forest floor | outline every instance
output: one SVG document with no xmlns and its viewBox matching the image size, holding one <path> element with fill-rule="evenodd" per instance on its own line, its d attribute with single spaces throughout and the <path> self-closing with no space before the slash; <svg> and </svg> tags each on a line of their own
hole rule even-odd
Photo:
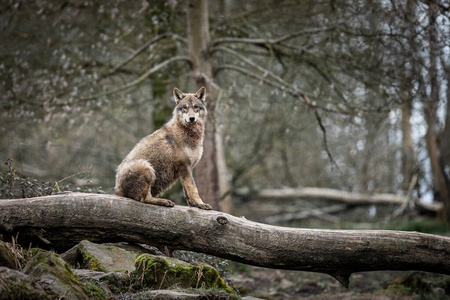
<svg viewBox="0 0 450 300">
<path fill-rule="evenodd" d="M 347 289 L 331 276 L 319 273 L 266 269 L 230 262 L 231 277 L 234 287 L 238 289 L 241 295 L 275 300 L 288 299 L 335 299 L 364 300 L 368 299 L 381 300 L 450 299 L 450 276 L 430 273 L 409 271 L 383 271 L 355 273 L 351 275 L 349 288 Z M 276 225 L 303 228 L 356 229 L 388 229 L 414 231 L 445 235 L 450 235 L 450 225 L 436 221 L 435 217 L 406 214 L 400 217 L 392 219 L 385 218 L 397 207 L 393 206 L 378 206 L 373 214 L 374 208 L 369 206 L 355 206 L 333 216 L 341 221 L 330 222 L 327 220 L 315 218 L 308 218 L 292 222 L 272 225 Z M 331 204 L 296 200 L 292 201 L 259 201 L 239 202 L 235 203 L 235 209 L 250 220 L 264 223 L 268 216 L 293 212 L 307 208 L 314 208 Z"/>
<path fill-rule="evenodd" d="M 450 276 L 421 272 L 388 271 L 368 272 L 352 274 L 349 289 L 344 288 L 336 279 L 324 274 L 305 272 L 267 269 L 236 264 L 232 263 L 232 268 L 236 270 L 231 277 L 235 288 L 237 288 L 242 296 L 251 296 L 266 299 L 280 300 L 285 299 L 335 299 L 364 300 L 368 299 L 379 300 L 393 299 L 397 300 L 432 299 L 450 299 Z"/>
</svg>

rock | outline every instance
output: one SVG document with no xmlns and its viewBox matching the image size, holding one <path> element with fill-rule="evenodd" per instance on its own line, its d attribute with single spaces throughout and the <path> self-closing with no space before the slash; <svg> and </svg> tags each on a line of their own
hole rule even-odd
<svg viewBox="0 0 450 300">
<path fill-rule="evenodd" d="M 13 252 L 10 249 L 7 245 L 6 243 L 0 241 L 0 266 L 3 266 L 12 269 L 17 269 L 16 266 Z"/>
<path fill-rule="evenodd" d="M 224 292 L 200 291 L 171 290 L 154 290 L 150 291 L 147 291 L 136 294 L 131 294 L 121 295 L 115 298 L 117 300 L 181 300 L 236 300 L 240 299 L 238 296 Z M 261 299 L 253 298 L 256 300 L 260 300 Z"/>
<path fill-rule="evenodd" d="M 224 282 L 215 268 L 203 263 L 195 265 L 172 258 L 147 254 L 142 254 L 136 260 L 136 272 L 134 273 L 136 280 L 148 288 L 152 288 L 161 289 L 176 285 L 181 288 L 204 288 L 208 289 L 212 288 L 219 289 L 232 293 L 233 289 Z"/>
<path fill-rule="evenodd" d="M 18 271 L 14 270 L 4 267 L 0 267 L 0 299 L 51 299 L 44 289 L 39 283 L 38 279 Z"/>
<path fill-rule="evenodd" d="M 128 245 L 123 247 L 112 244 L 97 244 L 84 240 L 74 247 L 70 249 L 60 256 L 65 260 L 65 261 L 74 266 L 79 266 L 80 268 L 103 272 L 126 271 L 134 271 L 136 258 L 142 253 L 138 249 Z M 123 248 L 128 246 L 128 250 Z"/>
<path fill-rule="evenodd" d="M 181 291 L 169 290 L 155 290 L 153 291 L 149 291 L 141 293 L 137 296 L 138 299 L 149 300 L 201 300 L 199 299 L 204 300 L 209 299 L 204 295 L 203 295 L 195 293 L 189 293 Z"/>
<path fill-rule="evenodd" d="M 32 257 L 32 258 L 26 265 L 23 270 L 23 273 L 38 278 L 41 286 L 55 296 L 63 297 L 66 299 L 88 299 L 89 297 L 85 291 L 83 285 L 65 262 L 57 254 L 50 252 L 41 252 Z"/>
<path fill-rule="evenodd" d="M 80 269 L 75 269 L 74 272 L 79 278 L 82 282 L 89 281 L 93 281 L 98 282 L 98 284 L 107 294 L 120 293 L 124 292 L 129 290 L 132 285 L 131 278 L 129 274 L 124 272 L 111 272 L 107 273 L 96 271 Z"/>
</svg>

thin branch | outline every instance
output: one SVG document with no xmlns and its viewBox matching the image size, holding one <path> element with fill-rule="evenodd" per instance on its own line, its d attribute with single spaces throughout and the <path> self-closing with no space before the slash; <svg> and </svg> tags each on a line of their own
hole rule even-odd
<svg viewBox="0 0 450 300">
<path fill-rule="evenodd" d="M 173 33 L 164 33 L 162 34 L 157 36 L 153 38 L 136 50 L 134 51 L 132 55 L 125 60 L 119 64 L 106 74 L 106 75 L 110 75 L 116 72 L 116 71 L 124 66 L 130 62 L 136 57 L 143 52 L 149 47 L 154 44 L 160 40 L 169 37 L 173 37 L 171 38 L 181 40 L 185 42 L 185 40 L 179 36 Z"/>
<path fill-rule="evenodd" d="M 339 168 L 332 155 L 329 149 L 327 141 L 327 134 L 326 129 L 317 110 L 315 108 L 314 110 L 314 114 L 322 133 L 322 147 L 325 152 L 326 152 L 330 162 L 332 166 L 336 166 L 336 168 Z"/>
<path fill-rule="evenodd" d="M 137 85 L 152 74 L 158 71 L 167 65 L 173 62 L 178 61 L 182 61 L 182 60 L 186 61 L 191 62 L 190 58 L 187 56 L 175 56 L 160 63 L 155 66 L 142 75 L 137 79 L 131 82 L 111 90 L 106 92 L 93 95 L 88 97 L 82 98 L 80 100 L 84 101 L 106 96 L 117 93 L 135 86 Z"/>
<path fill-rule="evenodd" d="M 286 92 L 295 97 L 300 97 L 302 101 L 311 107 L 317 107 L 315 103 L 311 102 L 308 96 L 303 91 L 299 91 L 298 89 L 286 86 L 286 83 L 279 83 L 272 80 L 264 76 L 259 75 L 244 68 L 237 66 L 229 64 L 224 64 L 217 70 L 225 69 L 234 70 L 243 74 L 251 78 L 253 78 L 263 82 L 269 85 L 280 89 Z"/>
<path fill-rule="evenodd" d="M 114 67 L 110 70 L 101 71 L 96 81 L 97 82 L 115 73 L 123 67 L 129 63 L 139 55 L 144 52 L 147 48 L 156 43 L 162 39 L 170 37 L 174 39 L 180 40 L 186 43 L 185 39 L 173 33 L 164 33 L 157 36 L 148 41 L 136 50 L 125 60 Z M 87 84 L 92 83 L 92 80 L 86 80 L 72 86 L 69 86 L 56 96 L 58 98 L 64 95 L 74 88 L 78 88 L 82 87 Z M 103 64 L 100 62 L 96 61 L 97 66 Z M 110 68 L 107 65 L 106 68 Z"/>
<path fill-rule="evenodd" d="M 269 70 L 266 69 L 253 62 L 249 59 L 235 51 L 229 48 L 220 46 L 218 47 L 213 48 L 213 52 L 217 50 L 226 52 L 238 58 L 246 63 L 251 66 L 257 68 L 257 69 L 265 74 L 269 75 L 277 81 L 287 87 L 288 83 L 286 82 L 280 77 Z"/>
<path fill-rule="evenodd" d="M 331 30 L 335 28 L 334 24 L 333 26 L 329 26 L 320 28 L 311 28 L 303 30 L 298 31 L 294 33 L 285 35 L 278 38 L 272 39 L 267 39 L 261 38 L 257 39 L 247 38 L 235 38 L 233 37 L 219 38 L 212 41 L 213 46 L 224 43 L 244 43 L 258 45 L 264 45 L 269 44 L 271 45 L 280 43 L 291 39 L 297 37 L 301 35 L 318 33 L 327 31 Z"/>
</svg>

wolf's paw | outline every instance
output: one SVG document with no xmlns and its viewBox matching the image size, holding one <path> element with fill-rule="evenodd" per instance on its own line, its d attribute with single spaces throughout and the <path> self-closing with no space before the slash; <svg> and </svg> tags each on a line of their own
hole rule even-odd
<svg viewBox="0 0 450 300">
<path fill-rule="evenodd" d="M 173 201 L 165 199 L 161 199 L 159 200 L 164 200 L 159 204 L 158 205 L 169 207 L 174 207 L 175 205 L 175 203 Z"/>
<path fill-rule="evenodd" d="M 197 207 L 201 209 L 207 210 L 211 210 L 213 208 L 208 204 L 204 203 L 197 206 Z"/>
<path fill-rule="evenodd" d="M 141 202 L 157 205 L 169 207 L 172 207 L 176 204 L 170 200 L 166 199 L 158 198 L 148 198 Z"/>
<path fill-rule="evenodd" d="M 206 210 L 211 210 L 212 208 L 209 204 L 203 203 L 198 203 L 191 201 L 193 202 L 188 202 L 188 205 L 192 207 L 195 207 Z"/>
</svg>

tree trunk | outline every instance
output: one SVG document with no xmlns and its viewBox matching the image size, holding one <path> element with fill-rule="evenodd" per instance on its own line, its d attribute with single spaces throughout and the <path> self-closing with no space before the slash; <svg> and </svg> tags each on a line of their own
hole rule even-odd
<svg viewBox="0 0 450 300">
<path fill-rule="evenodd" d="M 379 230 L 325 230 L 286 228 L 261 224 L 215 211 L 208 211 L 182 206 L 171 208 L 146 204 L 126 198 L 111 195 L 68 193 L 57 195 L 25 199 L 0 200 L 0 232 L 5 240 L 18 236 L 18 242 L 25 247 L 32 245 L 49 249 L 66 250 L 82 240 L 87 239 L 93 242 L 121 242 L 140 243 L 205 253 L 247 264 L 269 268 L 299 270 L 326 273 L 332 275 L 347 287 L 351 273 L 355 272 L 385 270 L 418 270 L 446 274 L 450 274 L 450 238 L 441 236 L 411 232 Z"/>
<path fill-rule="evenodd" d="M 403 95 L 402 100 L 401 107 L 402 117 L 401 121 L 402 139 L 401 145 L 402 157 L 402 162 L 401 170 L 403 179 L 402 182 L 402 189 L 405 194 L 409 193 L 410 184 L 414 174 L 415 170 L 416 157 L 414 149 L 414 143 L 412 137 L 412 129 L 410 121 L 412 112 L 412 103 L 409 91 L 405 91 L 401 94 Z"/>
<path fill-rule="evenodd" d="M 444 69 L 445 75 L 445 79 L 447 84 L 446 99 L 447 100 L 446 111 L 445 123 L 444 128 L 440 136 L 441 143 L 440 152 L 440 160 L 444 178 L 447 188 L 448 193 L 450 194 L 450 61 L 447 66 L 446 65 Z M 447 216 L 447 220 L 450 220 L 450 199 L 444 202 L 445 209 Z"/>
<path fill-rule="evenodd" d="M 206 133 L 204 143 L 204 150 L 202 158 L 196 168 L 196 180 L 200 196 L 204 199 L 216 210 L 221 210 L 220 204 L 221 193 L 229 189 L 226 186 L 226 178 L 222 178 L 227 171 L 222 168 L 226 168 L 223 155 L 219 155 L 221 152 L 222 143 L 218 141 L 221 137 L 217 137 L 218 133 L 217 129 L 218 121 L 216 114 L 216 89 L 214 84 L 212 58 L 210 55 L 210 49 L 211 41 L 209 32 L 208 9 L 208 0 L 188 0 L 188 41 L 189 55 L 192 61 L 192 76 L 194 84 L 197 89 L 205 85 L 207 92 L 208 122 L 206 128 Z M 221 166 L 223 172 L 220 172 L 219 165 Z"/>
<path fill-rule="evenodd" d="M 437 61 L 438 57 L 438 41 L 436 20 L 438 11 L 438 7 L 436 3 L 430 2 L 429 7 L 429 24 L 428 28 L 429 32 L 430 57 L 429 78 L 429 82 L 431 89 L 429 100 L 426 104 L 425 110 L 427 125 L 426 141 L 431 167 L 435 192 L 438 196 L 439 200 L 443 202 L 443 211 L 442 215 L 445 220 L 450 222 L 450 187 L 445 175 L 440 156 L 440 149 L 437 140 L 436 130 L 437 122 L 437 111 L 440 97 L 438 77 Z"/>
<path fill-rule="evenodd" d="M 402 191 L 406 194 L 411 193 L 410 189 L 415 187 L 414 186 L 410 187 L 411 181 L 418 172 L 417 157 L 414 148 L 414 144 L 412 136 L 412 131 L 411 120 L 413 104 L 413 88 L 414 78 L 413 74 L 420 74 L 420 64 L 417 60 L 418 47 L 415 41 L 416 33 L 416 13 L 417 5 L 416 1 L 408 0 L 406 3 L 405 22 L 406 21 L 405 27 L 406 31 L 405 33 L 408 39 L 408 43 L 410 54 L 408 57 L 409 64 L 405 64 L 403 71 L 403 75 L 402 84 L 400 92 L 400 98 L 401 102 L 400 107 L 402 115 L 401 122 L 402 139 L 401 148 L 401 170 L 403 179 L 402 180 Z"/>
</svg>

